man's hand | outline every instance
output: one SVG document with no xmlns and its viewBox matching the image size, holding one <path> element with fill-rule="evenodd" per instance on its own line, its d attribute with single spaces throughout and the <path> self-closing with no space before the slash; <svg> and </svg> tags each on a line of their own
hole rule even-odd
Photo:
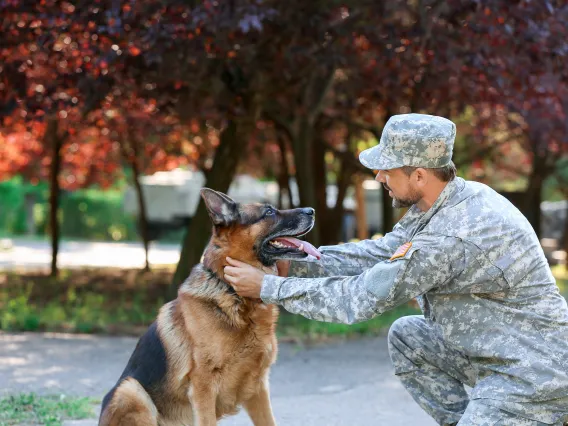
<svg viewBox="0 0 568 426">
<path fill-rule="evenodd" d="M 225 266 L 224 271 L 225 280 L 229 283 L 240 296 L 256 299 L 260 299 L 261 288 L 263 279 L 266 274 L 265 272 L 246 263 L 227 257 L 226 259 L 230 266 Z"/>
<path fill-rule="evenodd" d="M 276 262 L 276 264 L 278 272 L 278 276 L 283 277 L 288 277 L 290 266 L 290 260 L 280 260 Z"/>
</svg>

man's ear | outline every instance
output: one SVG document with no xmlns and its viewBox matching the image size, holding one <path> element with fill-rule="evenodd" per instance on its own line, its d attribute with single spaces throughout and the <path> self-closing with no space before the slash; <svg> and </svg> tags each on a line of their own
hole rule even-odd
<svg viewBox="0 0 568 426">
<path fill-rule="evenodd" d="M 227 226 L 236 221 L 238 217 L 237 203 L 226 195 L 208 188 L 204 188 L 199 192 L 204 201 L 209 215 L 212 221 L 215 226 Z"/>
<path fill-rule="evenodd" d="M 428 172 L 426 169 L 418 167 L 414 172 L 414 177 L 416 185 L 421 188 L 427 185 L 429 178 Z"/>
</svg>

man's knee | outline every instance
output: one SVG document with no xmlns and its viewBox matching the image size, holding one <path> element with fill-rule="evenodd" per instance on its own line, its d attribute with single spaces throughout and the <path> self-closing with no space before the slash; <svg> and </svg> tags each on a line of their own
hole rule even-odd
<svg viewBox="0 0 568 426">
<path fill-rule="evenodd" d="M 391 359 L 396 366 L 397 364 L 396 360 L 401 357 L 407 360 L 414 358 L 415 350 L 420 345 L 419 342 L 426 333 L 424 329 L 425 325 L 425 319 L 421 316 L 406 316 L 398 319 L 391 325 L 388 335 L 388 346 Z"/>
<path fill-rule="evenodd" d="M 401 343 L 408 346 L 408 337 L 414 335 L 423 328 L 424 318 L 421 316 L 405 316 L 396 320 L 391 326 L 389 330 L 388 337 L 389 348 L 397 348 Z"/>
</svg>

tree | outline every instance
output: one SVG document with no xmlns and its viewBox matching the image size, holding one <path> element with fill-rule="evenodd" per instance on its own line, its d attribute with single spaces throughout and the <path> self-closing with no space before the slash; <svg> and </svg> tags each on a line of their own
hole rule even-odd
<svg viewBox="0 0 568 426">
<path fill-rule="evenodd" d="M 14 123 L 21 123 L 22 102 L 26 103 L 27 121 L 47 127 L 47 120 L 35 116 L 46 110 L 59 120 L 56 133 L 51 129 L 50 144 L 57 148 L 56 138 L 74 138 L 85 115 L 97 116 L 98 106 L 113 104 L 123 118 L 115 120 L 120 138 L 104 138 L 119 143 L 126 158 L 135 159 L 134 145 L 152 146 L 140 137 L 147 132 L 149 122 L 164 123 L 164 132 L 177 131 L 188 134 L 215 132 L 217 143 L 191 144 L 196 162 L 206 174 L 207 186 L 226 192 L 248 146 L 262 153 L 261 143 L 279 147 L 281 161 L 290 159 L 284 152 L 291 152 L 291 163 L 282 165 L 279 180 L 284 187 L 289 171 L 299 184 L 301 205 L 316 206 L 321 218 L 310 238 L 317 244 L 335 236 L 328 230 L 337 224 L 342 214 L 342 198 L 355 170 L 363 171 L 357 160 L 358 152 L 379 140 L 382 127 L 391 115 L 410 111 L 457 117 L 473 109 L 483 126 L 472 129 L 460 161 L 464 164 L 489 152 L 500 152 L 483 138 L 489 130 L 503 125 L 502 115 L 522 118 L 516 126 L 506 125 L 512 134 L 523 128 L 539 146 L 533 159 L 560 140 L 565 110 L 566 59 L 566 38 L 552 35 L 565 33 L 566 5 L 560 0 L 543 2 L 491 0 L 433 0 L 381 2 L 360 0 L 354 2 L 293 0 L 288 2 L 245 0 L 225 2 L 179 2 L 172 0 L 152 0 L 142 3 L 100 1 L 92 4 L 18 3 L 7 8 L 13 24 L 5 24 L 10 36 L 2 39 L 2 56 L 9 59 L 0 74 L 11 90 L 0 99 Z M 198 261 L 211 231 L 204 206 L 200 205 L 186 232 L 180 261 L 173 281 L 172 290 L 188 275 L 190 267 Z M 328 209 L 325 192 L 330 181 L 340 188 L 337 204 Z M 385 202 L 385 232 L 393 222 L 392 208 Z M 156 110 L 138 125 L 138 115 L 149 105 Z M 162 146 L 167 138 L 155 135 L 156 146 Z M 533 175 L 540 176 L 544 171 L 535 164 Z M 164 120 L 169 114 L 175 117 L 175 126 Z M 47 41 L 39 46 L 35 40 L 44 34 Z M 126 141 L 124 129 L 133 127 L 133 132 Z M 135 117 L 128 118 L 135 98 Z M 551 109 L 554 113 L 553 125 L 549 123 Z M 28 57 L 35 71 L 29 71 Z"/>
<path fill-rule="evenodd" d="M 35 137 L 34 145 L 41 144 L 42 148 L 34 150 L 35 158 L 28 155 L 24 164 L 5 164 L 6 174 L 21 172 L 24 167 L 29 174 L 33 169 L 32 165 L 41 162 L 43 166 L 49 167 L 50 185 L 50 228 L 52 240 L 52 260 L 51 275 L 57 275 L 57 259 L 59 235 L 57 212 L 60 193 L 60 173 L 62 169 L 62 154 L 67 143 L 73 145 L 72 138 L 89 112 L 94 110 L 109 90 L 109 80 L 105 75 L 106 64 L 103 58 L 106 49 L 103 36 L 99 36 L 88 23 L 94 8 L 75 7 L 72 3 L 48 1 L 37 3 L 21 2 L 2 3 L 1 11 L 4 18 L 1 25 L 0 74 L 3 91 L 1 113 L 3 131 L 6 135 L 14 130 L 25 137 L 14 139 L 13 143 L 25 143 Z M 45 170 L 39 170 L 35 180 L 46 175 Z"/>
<path fill-rule="evenodd" d="M 478 44 L 483 43 L 483 47 L 467 66 L 465 76 L 469 81 L 486 83 L 478 86 L 476 107 L 481 115 L 488 111 L 498 112 L 488 116 L 487 127 L 495 127 L 495 123 L 501 121 L 503 116 L 509 119 L 509 127 L 513 132 L 519 128 L 523 130 L 518 138 L 530 160 L 531 167 L 523 203 L 519 206 L 528 218 L 536 232 L 540 235 L 540 208 L 543 181 L 552 173 L 554 164 L 568 153 L 567 123 L 566 118 L 568 111 L 567 71 L 568 59 L 568 29 L 565 24 L 568 14 L 568 5 L 562 1 L 532 2 L 528 1 L 508 2 L 486 0 L 480 3 L 475 12 L 476 19 L 467 32 L 471 43 Z M 484 137 L 487 132 L 477 132 L 477 137 Z"/>
<path fill-rule="evenodd" d="M 58 208 L 61 187 L 70 190 L 95 184 L 107 188 L 122 175 L 122 158 L 132 167 L 143 217 L 145 212 L 138 180 L 140 173 L 173 168 L 187 161 L 180 153 L 180 133 L 176 122 L 156 108 L 157 100 L 140 94 L 149 91 L 124 73 L 125 67 L 135 61 L 141 50 L 130 42 L 130 34 L 143 27 L 152 19 L 151 5 L 143 9 L 146 14 L 140 22 L 128 2 L 82 2 L 78 4 L 50 1 L 32 3 L 20 1 L 2 5 L 2 12 L 6 19 L 2 21 L 0 53 L 4 66 L 0 66 L 0 80 L 3 88 L 0 107 L 3 133 L 7 135 L 9 155 L 3 156 L 0 162 L 3 178 L 21 173 L 33 182 L 50 178 L 50 230 L 52 241 L 52 275 L 56 275 L 59 234 Z M 145 220 L 142 219 L 141 232 L 147 254 L 148 242 Z M 144 139 L 149 135 L 158 141 L 152 143 Z M 140 161 L 146 154 L 148 161 Z"/>
</svg>

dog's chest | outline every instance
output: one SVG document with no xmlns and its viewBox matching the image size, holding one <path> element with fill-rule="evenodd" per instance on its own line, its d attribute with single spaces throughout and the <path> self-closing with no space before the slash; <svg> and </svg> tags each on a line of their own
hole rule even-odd
<svg viewBox="0 0 568 426">
<path fill-rule="evenodd" d="M 218 388 L 217 404 L 218 412 L 225 414 L 236 412 L 238 406 L 259 392 L 264 381 L 268 380 L 269 367 L 274 362 L 277 349 L 274 335 L 266 336 L 256 336 L 251 333 L 231 355 L 226 361 L 223 369 L 212 373 Z"/>
</svg>

